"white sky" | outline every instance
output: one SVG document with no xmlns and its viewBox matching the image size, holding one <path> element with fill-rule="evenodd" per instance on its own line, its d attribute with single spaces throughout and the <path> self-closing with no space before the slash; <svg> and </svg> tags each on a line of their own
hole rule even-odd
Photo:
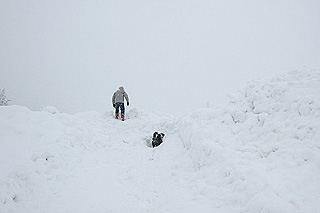
<svg viewBox="0 0 320 213">
<path fill-rule="evenodd" d="M 86 1 L 80 0 L 57 0 L 53 1 L 35 0 L 0 0 L 0 88 L 6 88 L 8 98 L 13 100 L 12 104 L 24 105 L 32 109 L 40 109 L 50 104 L 65 112 L 75 112 L 87 110 L 94 110 L 98 111 L 111 110 L 111 94 L 122 84 L 128 93 L 131 100 L 131 108 L 136 107 L 140 109 L 155 110 L 178 114 L 194 108 L 205 107 L 209 102 L 211 107 L 227 101 L 227 94 L 243 88 L 249 79 L 274 77 L 278 73 L 306 67 L 320 68 L 320 0 L 270 0 L 266 1 L 246 0 L 240 1 L 222 0 L 121 0 L 117 1 L 103 0 Z"/>
</svg>

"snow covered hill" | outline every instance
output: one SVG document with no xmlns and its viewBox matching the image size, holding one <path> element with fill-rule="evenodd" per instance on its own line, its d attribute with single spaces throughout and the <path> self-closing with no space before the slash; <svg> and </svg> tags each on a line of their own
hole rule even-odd
<svg viewBox="0 0 320 213">
<path fill-rule="evenodd" d="M 222 110 L 200 109 L 192 114 L 191 118 L 184 119 L 184 123 L 180 129 L 180 135 L 185 146 L 189 151 L 194 167 L 203 178 L 199 181 L 207 183 L 203 190 L 212 196 L 213 200 L 221 206 L 238 206 L 240 212 L 320 212 L 319 197 L 320 191 L 320 73 L 293 72 L 288 75 L 279 77 L 270 81 L 257 80 L 250 82 L 244 91 L 231 97 L 230 106 Z"/>
<path fill-rule="evenodd" d="M 48 213 L 75 212 L 225 212 L 319 212 L 320 182 L 320 73 L 316 71 L 309 72 L 293 72 L 271 80 L 257 80 L 250 82 L 243 92 L 231 96 L 230 105 L 222 109 L 203 108 L 183 117 L 177 117 L 156 112 L 141 112 L 135 109 L 128 111 L 129 119 L 124 122 L 113 119 L 112 112 L 102 114 L 95 112 L 85 112 L 72 115 L 61 113 L 53 107 L 48 107 L 42 111 L 33 111 L 21 106 L 0 107 L 0 212 L 44 212 Z M 150 146 L 150 137 L 155 130 L 166 133 L 164 143 L 154 150 Z"/>
</svg>

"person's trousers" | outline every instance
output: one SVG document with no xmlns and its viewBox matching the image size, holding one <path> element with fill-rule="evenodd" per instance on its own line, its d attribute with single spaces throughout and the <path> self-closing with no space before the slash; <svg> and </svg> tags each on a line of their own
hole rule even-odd
<svg viewBox="0 0 320 213">
<path fill-rule="evenodd" d="M 115 102 L 115 113 L 118 114 L 119 114 L 119 108 L 121 111 L 121 115 L 124 115 L 125 114 L 125 110 L 124 103 L 117 102 L 116 104 Z"/>
</svg>

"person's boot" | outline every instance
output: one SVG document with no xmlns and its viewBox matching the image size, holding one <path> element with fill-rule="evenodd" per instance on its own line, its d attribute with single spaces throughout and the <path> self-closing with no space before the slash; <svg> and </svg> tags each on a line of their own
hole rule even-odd
<svg viewBox="0 0 320 213">
<path fill-rule="evenodd" d="M 121 120 L 124 121 L 124 114 L 121 114 Z"/>
<path fill-rule="evenodd" d="M 118 119 L 119 115 L 117 112 L 115 115 L 115 119 Z"/>
</svg>

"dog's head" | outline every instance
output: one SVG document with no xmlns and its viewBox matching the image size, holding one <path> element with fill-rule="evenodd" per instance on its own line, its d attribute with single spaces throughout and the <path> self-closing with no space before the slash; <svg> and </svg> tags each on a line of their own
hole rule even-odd
<svg viewBox="0 0 320 213">
<path fill-rule="evenodd" d="M 158 132 L 154 132 L 153 134 L 153 138 L 156 138 L 158 134 Z"/>
</svg>

